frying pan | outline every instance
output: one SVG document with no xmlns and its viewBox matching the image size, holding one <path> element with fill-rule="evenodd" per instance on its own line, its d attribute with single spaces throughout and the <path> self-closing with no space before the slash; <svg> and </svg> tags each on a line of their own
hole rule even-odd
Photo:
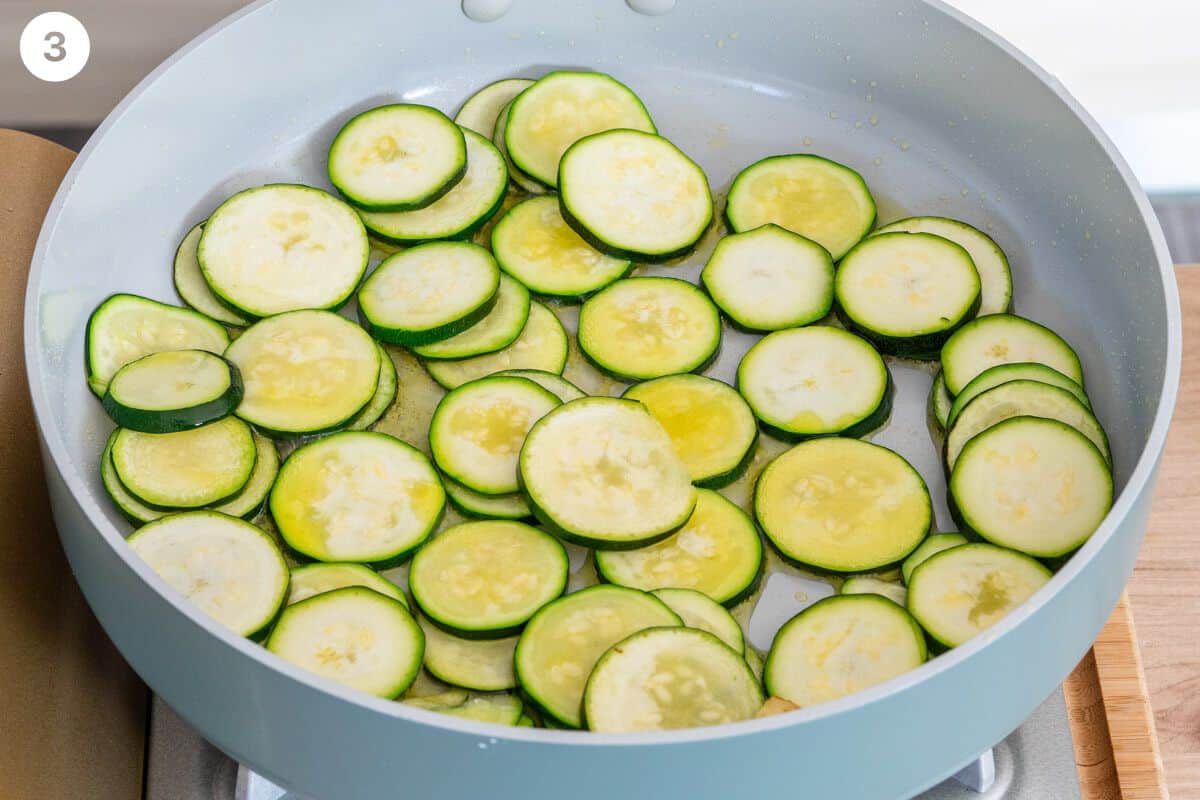
<svg viewBox="0 0 1200 800">
<path fill-rule="evenodd" d="M 519 0 L 495 22 L 473 22 L 452 2 L 277 0 L 254 4 L 196 39 L 142 82 L 107 119 L 68 174 L 41 232 L 28 287 L 25 332 L 28 371 L 55 518 L 76 577 L 109 635 L 148 685 L 217 746 L 279 783 L 328 800 L 392 797 L 804 797 L 902 798 L 937 782 L 1010 732 L 1060 683 L 1096 636 L 1131 571 L 1142 536 L 1179 375 L 1181 318 L 1166 248 L 1146 199 L 1106 136 L 1056 81 L 993 34 L 939 3 L 916 0 L 685 0 L 661 17 L 638 13 L 617 0 Z M 914 213 L 956 216 L 992 233 L 1012 260 L 1018 312 L 1054 327 L 1080 350 L 1095 408 L 1111 434 L 1119 497 L 1101 528 L 1040 593 L 985 634 L 895 680 L 841 700 L 764 720 L 654 735 L 606 735 L 488 726 L 367 697 L 301 671 L 217 626 L 174 593 L 122 543 L 128 529 L 106 502 L 95 467 L 109 425 L 84 384 L 82 342 L 87 313 L 114 290 L 173 300 L 168 264 L 181 234 L 235 189 L 283 178 L 324 185 L 322 157 L 333 133 L 355 111 L 399 97 L 452 110 L 474 89 L 503 76 L 540 74 L 565 65 L 610 71 L 641 95 L 665 134 L 702 164 L 719 193 L 737 169 L 769 153 L 815 151 L 862 171 L 879 201 L 881 222 Z M 898 403 L 917 407 L 929 379 Z M 680 273 L 693 275 L 701 252 Z"/>
</svg>

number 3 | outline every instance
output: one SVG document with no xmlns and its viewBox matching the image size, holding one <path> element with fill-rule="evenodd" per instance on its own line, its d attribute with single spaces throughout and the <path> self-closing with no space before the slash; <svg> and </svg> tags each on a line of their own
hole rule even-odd
<svg viewBox="0 0 1200 800">
<path fill-rule="evenodd" d="M 59 62 L 66 58 L 67 53 L 64 46 L 66 38 L 61 32 L 55 31 L 51 31 L 45 35 L 44 41 L 50 44 L 49 48 L 43 55 L 46 60 L 52 62 Z"/>
</svg>

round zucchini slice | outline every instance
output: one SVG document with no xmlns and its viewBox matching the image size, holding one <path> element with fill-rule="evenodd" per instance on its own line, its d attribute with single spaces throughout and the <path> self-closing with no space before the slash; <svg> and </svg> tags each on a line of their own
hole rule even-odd
<svg viewBox="0 0 1200 800">
<path fill-rule="evenodd" d="M 904 607 L 907 599 L 907 590 L 903 584 L 893 581 L 884 580 L 874 576 L 867 575 L 851 576 L 844 581 L 838 593 L 843 595 L 862 594 L 871 594 L 884 597 Z"/>
<path fill-rule="evenodd" d="M 745 639 L 740 625 L 726 609 L 703 593 L 695 590 L 682 588 L 662 588 L 651 592 L 676 613 L 687 627 L 708 632 L 740 655 L 745 652 Z"/>
<path fill-rule="evenodd" d="M 854 439 L 826 438 L 800 443 L 778 457 L 764 469 L 755 488 L 754 513 L 771 543 L 789 561 L 827 571 L 847 573 L 872 571 L 900 562 L 914 550 L 928 533 L 932 520 L 932 505 L 928 489 L 918 472 L 898 454 L 882 446 Z"/>
<path fill-rule="evenodd" d="M 514 636 L 498 639 L 468 639 L 452 635 L 423 618 L 418 618 L 425 636 L 426 646 L 424 660 L 424 668 L 437 679 L 450 685 L 478 691 L 503 691 L 517 686 L 513 663 L 518 637 Z"/>
<path fill-rule="evenodd" d="M 380 369 L 376 392 L 366 406 L 346 425 L 346 429 L 351 431 L 366 430 L 380 420 L 396 399 L 398 388 L 398 377 L 395 365 L 386 349 L 377 343 L 380 360 Z"/>
<path fill-rule="evenodd" d="M 121 483 L 127 490 L 144 503 L 162 508 L 189 509 L 220 503 L 235 496 L 248 482 L 256 461 L 256 448 L 250 428 L 241 420 L 230 417 L 198 428 L 167 434 L 148 434 L 122 428 L 118 431 L 112 443 L 112 461 Z"/>
<path fill-rule="evenodd" d="M 726 236 L 719 241 L 701 274 L 702 283 L 720 309 L 740 328 L 758 333 L 802 326 L 818 321 L 828 314 L 833 304 L 834 265 L 829 253 L 820 244 L 771 223 L 751 230 Z"/>
<path fill-rule="evenodd" d="M 488 314 L 478 322 L 460 333 L 447 339 L 412 348 L 415 354 L 424 359 L 460 359 L 495 352 L 512 344 L 523 330 L 530 312 L 530 299 L 528 290 L 516 280 L 504 274 L 500 275 L 496 300 Z"/>
<path fill-rule="evenodd" d="M 957 396 L 969 382 L 986 370 L 1001 364 L 1018 363 L 1039 363 L 1056 370 L 1082 387 L 1083 383 L 1082 367 L 1076 354 L 1064 340 L 1051 330 L 1035 322 L 1009 314 L 995 314 L 977 318 L 958 329 L 944 344 L 941 356 L 943 373 L 948 391 Z"/>
<path fill-rule="evenodd" d="M 240 370 L 244 386 L 243 400 L 235 413 L 264 433 L 275 436 L 307 435 L 339 429 L 366 407 L 378 389 L 382 353 L 365 330 L 337 314 L 323 311 L 296 311 L 264 319 L 247 328 L 227 349 L 224 356 Z"/>
<path fill-rule="evenodd" d="M 944 376 L 940 368 L 931 387 L 929 398 L 929 406 L 930 412 L 939 429 L 945 431 L 947 427 L 951 407 L 954 400 L 946 388 Z"/>
<path fill-rule="evenodd" d="M 839 263 L 835 283 L 835 295 L 840 315 L 852 329 L 872 342 L 881 352 L 910 357 L 935 358 L 953 331 L 974 317 L 980 302 L 980 277 L 967 251 L 949 240 L 932 234 L 897 232 L 869 237 L 850 250 Z"/>
<path fill-rule="evenodd" d="M 983 543 L 959 545 L 931 556 L 913 571 L 908 594 L 908 608 L 924 629 L 937 641 L 946 647 L 956 647 L 989 628 L 1030 597 L 1053 577 L 1051 571 L 1033 558 L 1009 549 Z"/>
<path fill-rule="evenodd" d="M 641 404 L 628 400 L 608 398 L 586 398 L 559 406 L 537 422 L 529 432 L 519 456 L 519 477 L 539 521 L 570 542 L 602 549 L 633 549 L 665 538 L 685 524 L 696 505 L 696 490 L 666 431 Z"/>
<path fill-rule="evenodd" d="M 563 220 L 556 196 L 531 197 L 507 211 L 491 232 L 491 246 L 500 267 L 536 294 L 566 301 L 579 301 L 629 273 L 634 266 L 629 259 L 609 256 L 595 249 Z"/>
<path fill-rule="evenodd" d="M 655 276 L 620 280 L 588 299 L 579 311 L 578 344 L 585 356 L 603 372 L 623 380 L 643 380 L 704 369 L 715 357 L 721 342 L 721 325 L 718 311 L 709 298 L 694 285 L 681 279 Z"/>
<path fill-rule="evenodd" d="M 853 594 L 828 597 L 810 606 L 787 622 L 776 635 L 764 667 L 764 681 L 768 695 L 784 698 L 801 708 L 846 696 L 894 678 L 921 665 L 928 657 L 924 635 L 917 623 L 905 609 L 890 600 L 876 594 Z"/>
<path fill-rule="evenodd" d="M 211 510 L 249 520 L 257 516 L 262 509 L 279 470 L 279 456 L 275 444 L 268 438 L 253 431 L 256 455 L 253 469 L 247 482 L 240 491 L 224 503 L 212 507 Z"/>
<path fill-rule="evenodd" d="M 116 294 L 103 301 L 88 318 L 85 344 L 87 379 L 89 387 L 98 397 L 103 397 L 110 380 L 121 367 L 152 353 L 182 349 L 196 349 L 218 354 L 223 353 L 229 344 L 229 335 L 220 324 L 194 311 L 164 304 L 136 295 Z"/>
<path fill-rule="evenodd" d="M 729 226 L 734 232 L 748 231 L 768 223 L 772 223 L 817 242 L 837 261 L 869 232 L 875 220 L 875 203 L 862 176 L 848 167 L 815 155 L 793 154 L 768 157 L 748 166 L 734 178 L 727 198 L 726 215 Z"/>
<path fill-rule="evenodd" d="M 1094 414 L 1069 391 L 1036 381 L 1017 380 L 1004 383 L 978 395 L 964 407 L 949 430 L 946 439 L 946 461 L 948 468 L 952 470 L 964 446 L 974 437 L 998 423 L 1014 417 L 1026 416 L 1057 420 L 1074 428 L 1086 436 L 1101 453 L 1107 464 L 1112 465 L 1107 436 Z"/>
<path fill-rule="evenodd" d="M 360 586 L 350 586 L 317 595 L 285 608 L 266 643 L 267 650 L 313 673 L 341 684 L 386 699 L 396 698 L 412 684 L 420 670 L 424 647 L 423 633 L 404 605 L 395 599 Z"/>
<path fill-rule="evenodd" d="M 448 498 L 456 510 L 465 516 L 486 519 L 500 519 L 523 520 L 533 515 L 522 491 L 504 495 L 487 495 L 479 493 L 443 475 L 442 481 Z"/>
<path fill-rule="evenodd" d="M 946 549 L 968 543 L 968 539 L 960 533 L 954 532 L 930 534 L 902 564 L 901 570 L 904 583 L 909 584 L 913 570 L 931 556 Z"/>
<path fill-rule="evenodd" d="M 466 100 L 454 118 L 455 123 L 464 128 L 489 137 L 494 132 L 499 115 L 520 92 L 534 83 L 531 79 L 512 78 L 496 81 L 482 88 Z"/>
<path fill-rule="evenodd" d="M 561 403 L 553 393 L 526 379 L 491 376 L 464 384 L 445 395 L 434 411 L 430 426 L 429 439 L 434 461 L 442 471 L 467 488 L 486 495 L 506 495 L 518 491 L 517 468 L 518 456 L 530 427 Z"/>
<path fill-rule="evenodd" d="M 1012 294 L 1012 281 L 1009 263 L 1004 253 L 992 238 L 983 232 L 961 221 L 941 217 L 925 216 L 899 220 L 877 229 L 871 235 L 895 232 L 924 233 L 936 235 L 956 243 L 967 251 L 979 274 L 982 286 L 979 316 L 998 313 L 1005 313 L 1010 309 Z"/>
<path fill-rule="evenodd" d="M 700 489 L 695 509 L 683 528 L 669 538 L 644 548 L 620 551 L 596 551 L 595 557 L 596 570 L 605 582 L 647 591 L 663 588 L 686 588 L 702 592 L 714 601 L 728 607 L 739 603 L 753 592 L 761 574 L 763 558 L 762 543 L 752 520 L 742 509 L 715 491 Z"/>
<path fill-rule="evenodd" d="M 350 298 L 365 273 L 369 255 L 369 244 L 363 224 L 353 209 L 327 193 L 311 187 L 292 184 L 274 184 L 241 191 L 225 201 L 210 217 L 203 230 L 196 254 L 204 277 L 215 296 L 243 317 L 259 318 L 302 309 L 338 309 Z"/>
<path fill-rule="evenodd" d="M 280 550 L 266 533 L 243 520 L 210 511 L 194 511 L 170 515 L 141 527 L 127 539 L 130 548 L 170 586 L 208 615 L 237 634 L 252 638 L 262 633 L 273 621 L 287 594 L 289 577 L 286 563 Z"/>
<path fill-rule="evenodd" d="M 1100 451 L 1081 432 L 1059 421 L 1032 417 L 1016 417 L 995 425 L 971 439 L 962 450 L 952 470 L 948 489 L 958 513 L 969 529 L 990 542 L 1043 559 L 1066 555 L 1084 543 L 1102 522 L 1113 502 L 1113 482 L 1109 467 Z"/>
<path fill-rule="evenodd" d="M 670 375 L 631 386 L 622 397 L 641 402 L 667 431 L 679 455 L 687 466 L 694 484 L 707 488 L 719 488 L 737 479 L 752 460 L 758 433 L 755 417 L 742 397 L 725 383 L 701 375 L 679 374 Z"/>
<path fill-rule="evenodd" d="M 113 377 L 101 401 L 109 416 L 121 427 L 145 433 L 173 433 L 201 426 L 230 415 L 241 401 L 243 389 L 240 375 L 236 368 L 219 356 L 202 350 L 179 350 L 154 353 L 124 365 Z"/>
<path fill-rule="evenodd" d="M 699 166 L 671 142 L 654 134 L 624 129 L 593 134 L 574 143 L 562 157 L 558 178 L 562 218 L 582 237 L 599 250 L 614 257 L 663 262 L 689 252 L 703 236 L 713 219 L 713 201 L 707 178 Z"/>
<path fill-rule="evenodd" d="M 393 437 L 375 432 L 344 432 L 306 444 L 293 452 L 284 463 L 269 498 L 271 514 L 285 543 L 296 552 L 315 561 L 372 563 L 382 569 L 403 562 L 435 529 L 444 509 L 445 494 L 436 473 L 422 452 Z"/>
<path fill-rule="evenodd" d="M 360 318 L 371 334 L 382 341 L 411 347 L 441 341 L 467 330 L 488 315 L 496 301 L 499 285 L 499 271 L 492 256 L 483 248 L 468 242 L 432 242 L 394 254 L 385 259 L 363 284 L 358 296 Z"/>
<path fill-rule="evenodd" d="M 504 157 L 490 140 L 471 130 L 464 130 L 467 156 L 467 169 L 461 180 L 437 200 L 422 208 L 405 211 L 359 211 L 366 228 L 374 237 L 389 243 L 403 245 L 446 239 L 466 238 L 485 225 L 499 209 L 507 190 L 508 176 Z"/>
<path fill-rule="evenodd" d="M 135 524 L 147 523 L 163 517 L 172 512 L 148 506 L 132 494 L 121 484 L 111 457 L 112 445 L 121 429 L 116 429 L 110 436 L 102 453 L 100 464 L 100 473 L 103 486 L 113 503 L 124 517 Z"/>
<path fill-rule="evenodd" d="M 437 695 L 403 700 L 406 704 L 443 714 L 476 721 L 509 726 L 518 725 L 523 713 L 523 707 L 519 699 L 507 693 L 478 696 L 461 696 L 456 692 L 451 691 Z"/>
<path fill-rule="evenodd" d="M 413 104 L 394 104 L 374 108 L 357 115 L 344 125 L 332 142 L 328 155 L 328 173 L 331 183 L 352 203 L 360 208 L 373 211 L 405 211 L 425 208 L 449 192 L 464 178 L 469 154 L 463 131 L 440 111 L 428 106 Z"/>
<path fill-rule="evenodd" d="M 177 248 L 173 263 L 173 280 L 177 292 L 186 305 L 221 324 L 240 327 L 250 324 L 252 320 L 228 308 L 213 294 L 204 277 L 197 256 L 198 247 L 203 230 L 203 223 L 198 223 L 184 237 Z"/>
<path fill-rule="evenodd" d="M 753 718 L 763 704 L 762 688 L 743 658 L 710 633 L 690 628 L 666 627 L 641 631 L 615 645 L 600 658 L 588 680 L 583 700 L 584 714 L 589 730 L 605 732 L 634 732 L 677 729 L 721 724 Z"/>
<path fill-rule="evenodd" d="M 768 433 L 792 441 L 825 435 L 861 436 L 881 426 L 890 415 L 893 390 L 890 374 L 878 352 L 865 340 L 850 332 L 828 326 L 813 326 L 771 333 L 755 344 L 742 358 L 737 371 L 737 388 Z"/>
<path fill-rule="evenodd" d="M 634 633 L 648 628 L 678 626 L 682 624 L 678 616 L 653 595 L 616 586 L 593 586 L 561 598 L 543 607 L 530 621 L 519 638 L 514 659 L 516 676 L 521 688 L 540 708 L 547 717 L 566 727 L 577 728 L 581 726 L 581 705 L 587 680 L 598 660 L 611 647 Z"/>
<path fill-rule="evenodd" d="M 550 534 L 519 522 L 507 521 L 473 521 L 450 527 L 422 547 L 412 561 L 409 583 L 414 599 L 427 619 L 450 633 L 467 638 L 495 639 L 513 635 L 543 606 L 561 595 L 566 587 L 569 572 L 567 555 L 562 545 Z"/>
<path fill-rule="evenodd" d="M 549 191 L 549 187 L 529 176 L 514 163 L 508 151 L 505 141 L 505 130 L 511 104 L 504 106 L 497 118 L 492 135 L 492 141 L 504 157 L 506 161 L 508 174 L 511 180 L 519 189 L 531 194 L 542 194 Z"/>
<path fill-rule="evenodd" d="M 347 563 L 312 563 L 292 568 L 289 594 L 287 600 L 287 605 L 292 605 L 317 595 L 352 586 L 360 586 L 387 596 L 407 606 L 407 602 L 400 588 L 370 568 L 360 564 Z"/>
<path fill-rule="evenodd" d="M 946 427 L 952 426 L 963 409 L 977 396 L 1004 383 L 1019 380 L 1028 380 L 1041 382 L 1068 391 L 1081 403 L 1090 410 L 1091 406 L 1085 391 L 1078 383 L 1052 368 L 1039 363 L 1008 363 L 998 365 L 985 370 L 975 377 L 954 397 L 946 414 Z"/>
<path fill-rule="evenodd" d="M 496 376 L 525 378 L 534 382 L 556 395 L 564 403 L 587 396 L 585 392 L 570 381 L 555 373 L 534 369 L 512 369 L 496 373 Z"/>
<path fill-rule="evenodd" d="M 432 378 L 445 389 L 453 389 L 467 382 L 499 372 L 515 369 L 530 369 L 560 374 L 565 366 L 568 353 L 568 341 L 566 332 L 553 311 L 535 300 L 531 305 L 528 319 L 520 334 L 512 344 L 496 352 L 458 360 L 424 360 L 423 364 Z"/>
<path fill-rule="evenodd" d="M 504 126 L 504 139 L 514 163 L 524 172 L 536 180 L 551 187 L 558 186 L 560 160 L 571 145 L 589 135 L 613 129 L 626 129 L 655 133 L 656 129 L 643 104 L 631 90 L 610 76 L 602 73 L 558 71 L 548 74 L 523 91 L 511 102 Z"/>
</svg>

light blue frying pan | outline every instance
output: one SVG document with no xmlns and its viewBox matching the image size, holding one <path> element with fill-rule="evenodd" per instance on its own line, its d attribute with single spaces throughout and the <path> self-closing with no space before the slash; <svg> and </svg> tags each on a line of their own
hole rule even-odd
<svg viewBox="0 0 1200 800">
<path fill-rule="evenodd" d="M 220 748 L 281 784 L 327 800 L 398 798 L 903 798 L 937 782 L 1007 734 L 1066 676 L 1098 632 L 1130 573 L 1141 539 L 1179 376 L 1181 318 L 1166 248 L 1145 197 L 1106 137 L 1058 83 L 1007 44 L 939 3 L 903 0 L 683 0 L 663 16 L 644 16 L 616 0 L 519 0 L 495 22 L 471 22 L 451 0 L 279 0 L 255 4 L 205 34 L 155 71 L 114 111 L 71 169 L 43 228 L 29 283 L 25 333 L 29 376 L 55 514 L 68 557 L 92 607 L 128 660 L 155 691 Z M 226 195 L 246 186 L 282 179 L 324 184 L 323 153 L 334 131 L 356 110 L 400 97 L 453 110 L 472 90 L 503 76 L 540 74 L 559 65 L 611 71 L 643 97 L 663 132 L 701 163 L 719 192 L 740 167 L 773 152 L 815 151 L 862 171 L 880 202 L 880 222 L 915 213 L 958 216 L 992 233 L 1012 260 L 1018 311 L 1053 326 L 1081 351 L 1094 407 L 1110 431 L 1120 496 L 1106 522 L 1039 595 L 980 638 L 896 680 L 840 701 L 769 719 L 661 735 L 592 735 L 471 723 L 356 694 L 303 672 L 222 629 L 186 604 L 123 546 L 128 528 L 107 504 L 95 467 L 109 425 L 84 382 L 82 344 L 87 312 L 112 291 L 133 291 L 173 302 L 169 266 L 176 241 Z"/>
</svg>

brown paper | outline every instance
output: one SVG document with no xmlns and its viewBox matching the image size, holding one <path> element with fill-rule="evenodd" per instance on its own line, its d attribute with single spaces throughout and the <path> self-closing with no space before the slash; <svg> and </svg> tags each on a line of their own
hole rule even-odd
<svg viewBox="0 0 1200 800">
<path fill-rule="evenodd" d="M 47 208 L 74 154 L 58 145 L 24 133 L 0 129 L 0 504 L 5 518 L 0 530 L 0 798 L 31 800 L 136 800 L 141 797 L 145 736 L 147 691 L 101 631 L 76 585 L 62 551 L 49 512 L 25 376 L 22 329 L 26 278 L 32 252 Z"/>
</svg>

